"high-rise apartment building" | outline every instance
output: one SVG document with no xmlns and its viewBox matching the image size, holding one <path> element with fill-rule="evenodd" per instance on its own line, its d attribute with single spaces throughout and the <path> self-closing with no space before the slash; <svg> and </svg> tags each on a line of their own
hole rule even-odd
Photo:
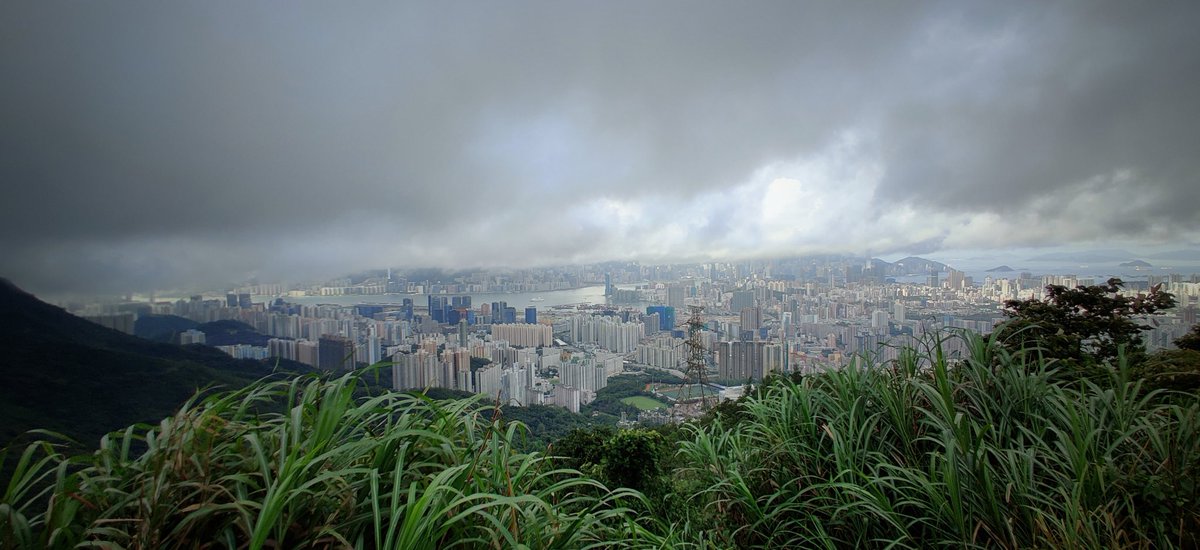
<svg viewBox="0 0 1200 550">
<path fill-rule="evenodd" d="M 302 339 L 296 342 L 296 360 L 302 363 L 315 368 L 319 367 L 319 359 L 318 342 Z"/>
<path fill-rule="evenodd" d="M 886 334 L 889 328 L 889 315 L 887 311 L 883 310 L 875 310 L 871 316 L 871 328 L 878 334 Z"/>
<path fill-rule="evenodd" d="M 754 307 L 755 303 L 754 295 L 753 291 L 747 290 L 739 290 L 732 293 L 730 305 L 730 311 L 735 312 L 740 312 L 743 308 L 750 307 Z"/>
<path fill-rule="evenodd" d="M 429 315 L 432 320 L 438 323 L 442 323 L 445 322 L 445 311 L 448 304 L 446 297 L 429 295 L 428 298 L 428 305 Z"/>
<path fill-rule="evenodd" d="M 655 329 L 660 330 L 668 331 L 675 329 L 676 319 L 676 309 L 670 306 L 648 306 L 646 310 L 647 315 L 658 314 L 659 325 Z"/>
<path fill-rule="evenodd" d="M 661 330 L 660 328 L 661 322 L 659 313 L 652 313 L 643 316 L 642 321 L 645 327 L 645 336 L 652 336 Z"/>
<path fill-rule="evenodd" d="M 439 362 L 436 354 L 422 349 L 412 353 L 397 353 L 392 356 L 393 386 L 395 390 L 423 389 L 431 387 L 443 387 L 439 378 Z"/>
<path fill-rule="evenodd" d="M 721 379 L 735 381 L 743 381 L 747 380 L 760 381 L 770 372 L 765 361 L 766 342 L 759 341 L 753 342 L 735 341 L 719 343 L 717 352 L 718 374 Z"/>
<path fill-rule="evenodd" d="M 550 325 L 536 324 L 504 324 L 491 326 L 491 332 L 493 340 L 503 340 L 514 346 L 527 347 L 537 347 L 553 345 L 553 329 Z"/>
<path fill-rule="evenodd" d="M 740 322 L 742 331 L 756 331 L 762 326 L 762 316 L 761 309 L 757 307 L 748 307 L 740 309 Z"/>
<path fill-rule="evenodd" d="M 353 341 L 345 337 L 334 335 L 320 336 L 318 343 L 318 368 L 328 372 L 347 371 L 355 368 L 355 346 Z"/>
<path fill-rule="evenodd" d="M 681 369 L 685 353 L 682 341 L 668 336 L 663 336 L 647 342 L 638 346 L 636 360 L 640 363 L 663 369 Z"/>
<path fill-rule="evenodd" d="M 589 358 L 572 357 L 569 361 L 562 363 L 559 368 L 560 378 L 563 385 L 585 391 L 594 392 L 607 386 L 608 375 L 604 366 L 595 364 L 595 362 Z"/>
<path fill-rule="evenodd" d="M 946 277 L 945 286 L 950 289 L 957 290 L 963 289 L 965 285 L 965 275 L 963 272 L 952 269 L 950 269 Z"/>
<path fill-rule="evenodd" d="M 574 343 L 581 344 L 595 344 L 607 350 L 619 353 L 627 353 L 633 351 L 645 335 L 645 328 L 642 323 L 628 322 L 621 322 L 617 317 L 607 316 L 582 315 L 571 318 L 569 336 Z"/>
<path fill-rule="evenodd" d="M 667 286 L 667 296 L 666 305 L 673 308 L 677 311 L 683 310 L 685 303 L 685 295 L 683 286 L 677 283 L 673 283 Z"/>
</svg>

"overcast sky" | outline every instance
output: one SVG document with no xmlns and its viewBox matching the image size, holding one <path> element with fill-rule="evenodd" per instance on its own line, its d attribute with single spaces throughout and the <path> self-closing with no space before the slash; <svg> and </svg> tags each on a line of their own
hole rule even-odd
<svg viewBox="0 0 1200 550">
<path fill-rule="evenodd" d="M 556 265 L 606 260 L 681 261 L 837 252 L 877 255 L 1050 246 L 1190 246 L 1200 235 L 1200 2 L 652 2 L 4 2 L 0 7 L 0 275 L 40 292 L 167 288 L 259 277 L 297 279 L 388 266 Z"/>
</svg>

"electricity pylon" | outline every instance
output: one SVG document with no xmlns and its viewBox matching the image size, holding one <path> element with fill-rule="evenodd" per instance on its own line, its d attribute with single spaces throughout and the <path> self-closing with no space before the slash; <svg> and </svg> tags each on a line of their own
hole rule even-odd
<svg viewBox="0 0 1200 550">
<path fill-rule="evenodd" d="M 707 354 L 702 337 L 702 333 L 705 329 L 702 306 L 689 306 L 690 317 L 686 324 L 688 328 L 688 338 L 684 343 L 687 348 L 687 363 L 685 373 L 687 379 L 686 384 L 681 396 L 681 402 L 687 403 L 698 399 L 701 411 L 707 411 L 716 397 L 708 384 L 708 367 Z"/>
</svg>

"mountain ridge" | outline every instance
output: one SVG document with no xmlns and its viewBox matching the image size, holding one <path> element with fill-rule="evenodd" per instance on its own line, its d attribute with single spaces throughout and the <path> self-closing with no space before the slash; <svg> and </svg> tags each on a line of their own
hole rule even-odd
<svg viewBox="0 0 1200 550">
<path fill-rule="evenodd" d="M 0 418 L 6 419 L 0 427 L 0 445 L 6 445 L 32 429 L 45 429 L 65 435 L 90 448 L 109 431 L 140 422 L 155 422 L 173 412 L 196 393 L 214 387 L 235 388 L 272 374 L 272 362 L 234 359 L 212 347 L 153 342 L 101 326 L 42 301 L 0 277 L 0 348 L 5 352 L 0 367 Z"/>
<path fill-rule="evenodd" d="M 949 266 L 943 263 L 915 256 L 908 256 L 890 264 L 888 270 L 890 275 L 920 275 L 935 272 L 943 272 L 949 269 Z"/>
</svg>

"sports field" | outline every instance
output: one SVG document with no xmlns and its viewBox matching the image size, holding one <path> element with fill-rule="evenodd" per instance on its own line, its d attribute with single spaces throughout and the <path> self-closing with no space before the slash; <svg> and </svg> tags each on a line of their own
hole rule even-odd
<svg viewBox="0 0 1200 550">
<path fill-rule="evenodd" d="M 652 410 L 665 407 L 667 406 L 663 403 L 654 399 L 643 396 L 633 396 L 621 399 L 623 403 L 636 407 L 640 410 Z"/>
</svg>

